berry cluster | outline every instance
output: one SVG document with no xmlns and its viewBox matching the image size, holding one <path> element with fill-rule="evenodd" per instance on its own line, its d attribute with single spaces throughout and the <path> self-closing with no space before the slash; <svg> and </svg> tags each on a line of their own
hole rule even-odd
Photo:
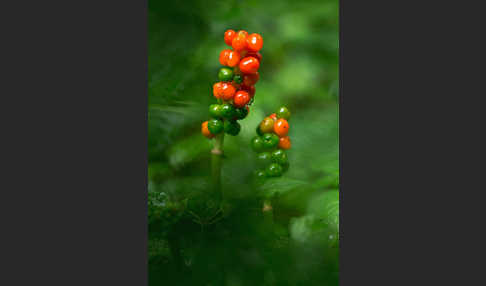
<svg viewBox="0 0 486 286">
<path fill-rule="evenodd" d="M 289 166 L 287 155 L 285 151 L 291 148 L 291 142 L 288 135 L 289 127 L 288 119 L 290 118 L 290 111 L 285 107 L 281 107 L 277 112 L 263 119 L 256 129 L 258 136 L 254 137 L 251 142 L 251 145 L 254 151 L 258 153 L 257 157 L 258 165 L 264 169 L 256 170 L 256 176 L 259 178 L 272 177 L 278 177 L 288 170 Z"/>
<path fill-rule="evenodd" d="M 263 43 L 262 37 L 258 34 L 254 33 L 249 35 L 246 31 L 242 30 L 236 32 L 230 29 L 225 32 L 224 37 L 225 43 L 233 49 L 222 49 L 219 58 L 221 65 L 226 66 L 219 70 L 218 77 L 220 81 L 213 85 L 213 94 L 219 103 L 212 104 L 209 108 L 211 119 L 202 123 L 202 134 L 209 139 L 222 132 L 235 136 L 240 132 L 240 126 L 237 121 L 245 118 L 249 112 L 249 106 L 252 104 L 255 93 L 255 85 L 259 79 L 259 75 L 258 71 L 262 57 L 259 51 L 262 47 Z"/>
</svg>

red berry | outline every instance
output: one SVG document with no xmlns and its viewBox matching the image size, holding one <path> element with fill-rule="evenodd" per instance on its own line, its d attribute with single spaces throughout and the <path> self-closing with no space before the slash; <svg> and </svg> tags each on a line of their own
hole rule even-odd
<svg viewBox="0 0 486 286">
<path fill-rule="evenodd" d="M 219 61 L 221 65 L 225 66 L 227 65 L 228 57 L 229 53 L 232 52 L 230 49 L 225 49 L 220 52 Z"/>
<path fill-rule="evenodd" d="M 226 65 L 230 67 L 234 67 L 239 64 L 240 59 L 240 55 L 238 52 L 234 51 L 230 51 L 227 55 L 226 61 Z"/>
<path fill-rule="evenodd" d="M 276 113 L 274 113 L 269 116 L 276 121 L 277 119 Z"/>
<path fill-rule="evenodd" d="M 257 72 L 253 74 L 248 74 L 244 75 L 243 80 L 243 84 L 247 86 L 252 86 L 258 82 L 259 78 L 260 77 L 258 72 Z"/>
<path fill-rule="evenodd" d="M 253 33 L 247 37 L 247 46 L 249 51 L 257 52 L 262 48 L 263 44 L 263 39 L 259 34 Z"/>
<path fill-rule="evenodd" d="M 228 30 L 224 33 L 224 39 L 225 43 L 229 46 L 232 46 L 232 41 L 235 36 L 236 36 L 236 32 L 234 30 L 230 29 Z"/>
<path fill-rule="evenodd" d="M 234 106 L 238 108 L 244 107 L 250 100 L 250 95 L 245 91 L 241 90 L 235 93 L 233 100 Z"/>
<path fill-rule="evenodd" d="M 250 56 L 257 58 L 260 64 L 261 64 L 262 59 L 262 55 L 258 52 L 254 53 L 256 52 L 249 52 L 245 55 L 249 57 Z"/>
<path fill-rule="evenodd" d="M 232 42 L 232 46 L 234 50 L 239 52 L 245 50 L 247 47 L 246 37 L 243 33 L 239 33 L 233 38 Z"/>
<path fill-rule="evenodd" d="M 252 74 L 257 72 L 259 68 L 259 62 L 257 58 L 253 57 L 245 57 L 240 61 L 239 66 L 241 72 L 248 74 Z"/>
<path fill-rule="evenodd" d="M 241 85 L 240 88 L 242 90 L 244 90 L 248 92 L 251 98 L 253 98 L 255 94 L 255 88 L 256 87 L 252 86 Z"/>
<path fill-rule="evenodd" d="M 218 82 L 213 85 L 213 96 L 218 99 L 222 98 L 221 97 L 221 94 L 222 82 Z"/>
<path fill-rule="evenodd" d="M 222 99 L 227 101 L 232 99 L 236 91 L 235 87 L 229 83 L 225 82 L 223 82 L 221 86 L 220 93 L 220 95 Z"/>
</svg>

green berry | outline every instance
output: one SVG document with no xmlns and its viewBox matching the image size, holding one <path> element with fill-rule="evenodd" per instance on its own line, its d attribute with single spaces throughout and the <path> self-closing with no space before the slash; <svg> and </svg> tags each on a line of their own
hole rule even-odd
<svg viewBox="0 0 486 286">
<path fill-rule="evenodd" d="M 236 108 L 235 110 L 236 118 L 240 120 L 245 118 L 248 114 L 248 111 L 246 107 L 242 107 L 244 108 Z"/>
<path fill-rule="evenodd" d="M 222 108 L 222 116 L 225 118 L 229 119 L 233 119 L 235 116 L 235 110 L 234 106 L 228 103 L 224 103 L 226 104 L 223 104 L 221 110 Z"/>
<path fill-rule="evenodd" d="M 251 144 L 252 149 L 256 152 L 260 152 L 264 150 L 265 146 L 264 148 L 263 142 L 263 138 L 259 136 L 257 136 L 252 139 Z"/>
<path fill-rule="evenodd" d="M 209 108 L 209 113 L 211 117 L 216 118 L 221 118 L 222 116 L 222 105 L 216 104 L 211 104 Z"/>
<path fill-rule="evenodd" d="M 270 177 L 278 177 L 282 175 L 283 170 L 282 166 L 276 163 L 271 163 L 266 169 L 266 174 Z"/>
<path fill-rule="evenodd" d="M 239 133 L 241 128 L 239 123 L 235 121 L 229 120 L 228 120 L 224 122 L 224 132 L 230 135 L 235 136 Z"/>
<path fill-rule="evenodd" d="M 273 148 L 277 146 L 279 142 L 279 137 L 276 135 L 272 133 L 265 133 L 262 138 L 263 140 L 263 144 L 264 148 L 269 149 Z"/>
<path fill-rule="evenodd" d="M 271 156 L 270 152 L 262 152 L 257 155 L 257 161 L 259 165 L 263 167 L 267 166 L 272 163 L 272 154 Z"/>
<path fill-rule="evenodd" d="M 291 114 L 287 107 L 280 107 L 278 111 L 276 113 L 278 119 L 282 118 L 288 120 L 290 118 Z"/>
<path fill-rule="evenodd" d="M 260 128 L 259 124 L 256 128 L 256 133 L 260 136 L 264 135 L 263 134 L 260 129 Z"/>
<path fill-rule="evenodd" d="M 282 165 L 288 162 L 288 158 L 287 155 L 284 150 L 280 149 L 277 149 L 271 153 L 271 158 L 273 162 Z"/>
<path fill-rule="evenodd" d="M 265 170 L 256 170 L 255 173 L 255 177 L 258 179 L 256 180 L 261 179 L 262 179 L 266 178 L 266 174 Z"/>
<path fill-rule="evenodd" d="M 233 79 L 235 83 L 239 84 L 243 82 L 243 78 L 242 75 L 238 74 L 236 74 Z"/>
<path fill-rule="evenodd" d="M 232 69 L 224 67 L 219 70 L 218 77 L 220 81 L 231 81 L 233 78 L 233 73 Z"/>
<path fill-rule="evenodd" d="M 223 121 L 222 121 L 218 119 L 212 119 L 208 121 L 208 127 L 209 131 L 213 134 L 217 134 L 223 131 L 224 127 Z"/>
</svg>

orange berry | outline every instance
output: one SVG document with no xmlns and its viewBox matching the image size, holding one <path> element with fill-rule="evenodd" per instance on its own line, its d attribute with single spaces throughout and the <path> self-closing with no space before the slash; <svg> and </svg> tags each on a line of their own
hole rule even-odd
<svg viewBox="0 0 486 286">
<path fill-rule="evenodd" d="M 263 39 L 260 34 L 254 33 L 246 37 L 248 50 L 253 52 L 257 52 L 262 48 L 263 44 Z"/>
<path fill-rule="evenodd" d="M 201 131 L 204 136 L 208 138 L 211 138 L 215 136 L 211 133 L 210 132 L 208 128 L 208 121 L 206 121 L 202 123 L 201 127 Z"/>
<path fill-rule="evenodd" d="M 274 133 L 278 135 L 279 137 L 283 137 L 287 135 L 289 130 L 289 126 L 288 121 L 282 118 L 277 120 L 274 125 Z"/>
<path fill-rule="evenodd" d="M 213 85 L 213 96 L 218 99 L 222 98 L 221 97 L 222 82 L 218 82 Z"/>
<path fill-rule="evenodd" d="M 258 72 L 257 72 L 253 74 L 248 74 L 244 75 L 243 80 L 243 84 L 247 86 L 252 86 L 258 82 L 259 78 L 260 77 Z"/>
<path fill-rule="evenodd" d="M 234 30 L 230 29 L 228 30 L 224 33 L 224 39 L 225 43 L 229 46 L 232 46 L 232 41 L 235 36 L 236 36 L 236 32 Z"/>
<path fill-rule="evenodd" d="M 246 37 L 244 34 L 240 33 L 238 33 L 238 35 L 233 38 L 232 42 L 232 46 L 234 50 L 239 52 L 245 50 L 247 47 Z"/>
<path fill-rule="evenodd" d="M 238 52 L 234 51 L 231 51 L 227 54 L 226 59 L 226 65 L 230 67 L 234 67 L 239 64 L 240 59 L 240 55 Z"/>
<path fill-rule="evenodd" d="M 226 82 L 223 82 L 221 86 L 220 93 L 220 95 L 222 99 L 227 101 L 232 99 L 236 91 L 235 87 L 231 84 Z"/>
<path fill-rule="evenodd" d="M 219 61 L 221 65 L 226 66 L 227 64 L 229 53 L 232 52 L 230 49 L 225 49 L 220 52 Z"/>
<path fill-rule="evenodd" d="M 241 90 L 235 93 L 233 100 L 234 106 L 238 108 L 244 107 L 250 100 L 251 99 L 249 94 L 245 91 Z"/>
<path fill-rule="evenodd" d="M 257 72 L 260 64 L 257 58 L 253 57 L 246 57 L 242 59 L 239 64 L 240 71 L 246 74 L 253 74 Z"/>
<path fill-rule="evenodd" d="M 274 113 L 269 116 L 276 121 L 277 119 L 276 113 Z"/>
<path fill-rule="evenodd" d="M 238 35 L 244 35 L 246 39 L 247 36 L 248 38 L 248 32 L 244 30 L 239 30 L 237 34 Z"/>
<path fill-rule="evenodd" d="M 291 142 L 289 136 L 285 136 L 280 138 L 279 137 L 279 142 L 278 147 L 282 149 L 286 150 L 291 148 Z"/>
</svg>

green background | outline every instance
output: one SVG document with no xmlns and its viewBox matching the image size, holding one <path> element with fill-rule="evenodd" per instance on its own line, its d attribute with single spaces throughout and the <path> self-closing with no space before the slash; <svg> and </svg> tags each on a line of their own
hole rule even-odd
<svg viewBox="0 0 486 286">
<path fill-rule="evenodd" d="M 337 285 L 339 273 L 338 225 L 339 149 L 338 119 L 339 69 L 338 44 L 339 34 L 338 1 L 196 1 L 165 1 L 149 0 L 148 22 L 149 72 L 148 84 L 149 176 L 149 285 Z M 201 123 L 209 118 L 208 106 L 215 102 L 211 87 L 217 80 L 220 50 L 227 48 L 223 39 L 224 31 L 229 28 L 262 34 L 264 41 L 259 81 L 256 85 L 256 95 L 248 117 L 241 121 L 241 132 L 237 137 L 225 136 L 225 156 L 222 177 L 225 194 L 225 216 L 212 223 L 208 223 L 220 204 L 209 192 L 211 142 L 200 134 Z M 252 184 L 252 172 L 256 169 L 255 156 L 249 144 L 258 123 L 284 104 L 292 113 L 289 135 L 292 141 L 292 149 L 288 151 L 290 169 L 282 178 L 268 180 L 263 186 Z M 271 218 L 262 215 L 261 206 L 263 199 L 272 200 L 274 207 L 273 224 Z"/>
</svg>

